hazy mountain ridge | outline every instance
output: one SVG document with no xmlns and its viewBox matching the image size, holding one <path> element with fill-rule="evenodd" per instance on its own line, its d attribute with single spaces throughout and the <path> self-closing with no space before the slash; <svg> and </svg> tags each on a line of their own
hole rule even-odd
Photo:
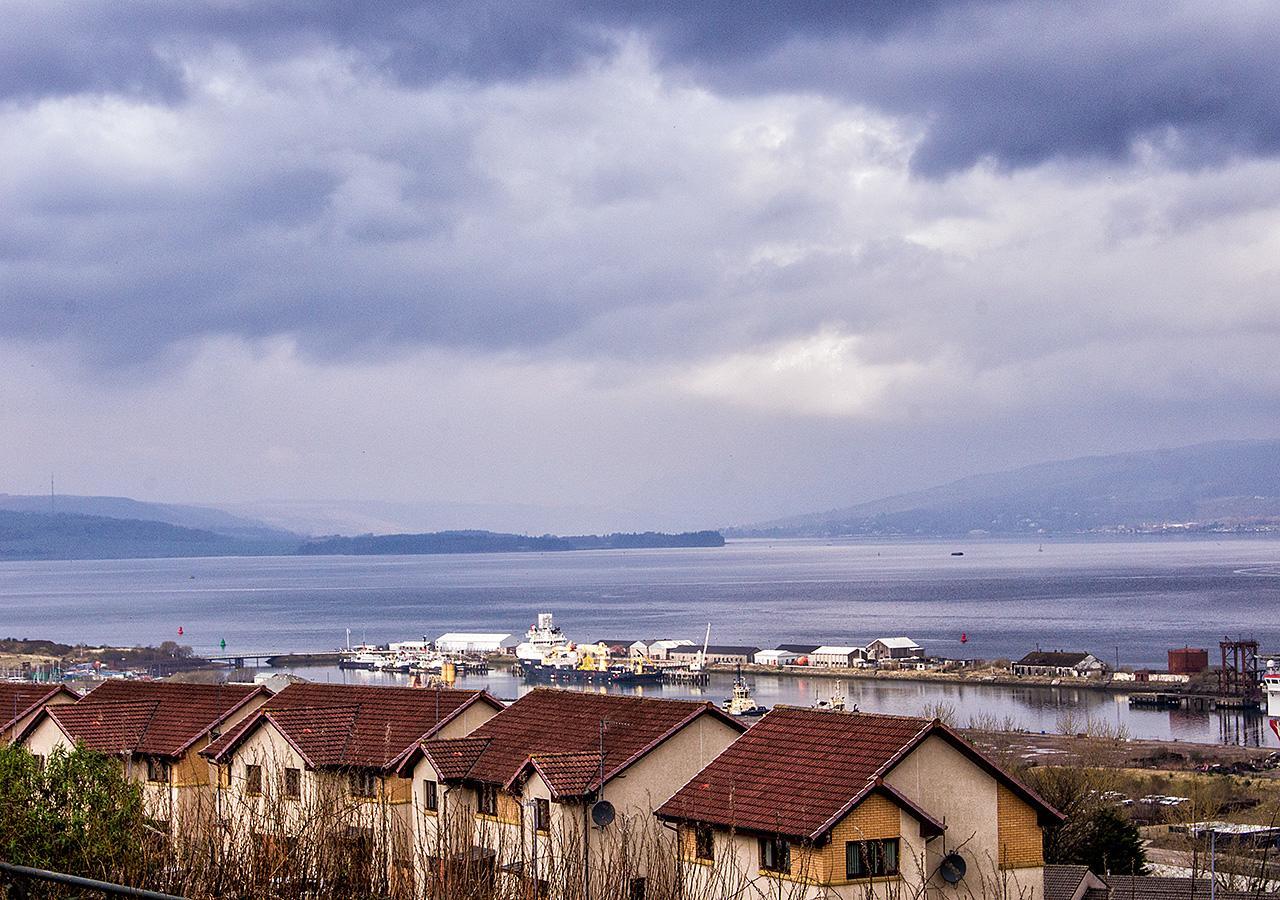
<svg viewBox="0 0 1280 900">
<path fill-rule="evenodd" d="M 199 529 L 188 528 L 158 521 L 83 515 L 76 513 L 41 513 L 0 510 L 0 559 L 19 560 L 104 559 L 248 555 L 262 555 L 293 552 L 299 544 L 296 538 L 273 541 L 244 539 Z"/>
<path fill-rule="evenodd" d="M 1280 441 L 1225 441 L 1173 449 L 1089 457 L 1037 464 L 1009 471 L 972 476 L 934 488 L 819 513 L 790 517 L 726 531 L 732 536 L 955 535 L 979 530 L 997 534 L 1019 534 L 1171 529 L 1195 522 L 1200 528 L 1280 530 Z"/>
<path fill-rule="evenodd" d="M 160 522 L 184 528 L 200 530 L 245 540 L 263 540 L 272 541 L 302 539 L 303 535 L 255 519 L 237 515 L 216 507 L 188 504 L 154 503 L 125 497 L 62 495 L 15 495 L 0 493 L 0 511 L 48 514 L 70 514 L 126 520 Z"/>
</svg>

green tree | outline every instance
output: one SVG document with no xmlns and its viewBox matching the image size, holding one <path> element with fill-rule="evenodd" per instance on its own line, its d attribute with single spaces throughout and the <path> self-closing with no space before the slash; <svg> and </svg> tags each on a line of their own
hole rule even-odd
<svg viewBox="0 0 1280 900">
<path fill-rule="evenodd" d="M 145 849 L 145 823 L 140 787 L 126 778 L 119 760 L 78 747 L 69 751 L 60 747 L 43 761 L 17 746 L 0 746 L 0 857 L 6 861 L 87 876 L 112 879 L 137 870 Z"/>
</svg>

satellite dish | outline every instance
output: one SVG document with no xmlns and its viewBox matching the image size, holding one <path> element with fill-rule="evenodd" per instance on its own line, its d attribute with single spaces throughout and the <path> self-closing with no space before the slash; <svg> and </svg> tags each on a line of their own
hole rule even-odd
<svg viewBox="0 0 1280 900">
<path fill-rule="evenodd" d="M 944 881 L 952 885 L 956 884 L 966 875 L 967 865 L 964 859 L 959 853 L 954 852 L 947 855 L 942 861 L 939 867 L 939 872 Z"/>
<path fill-rule="evenodd" d="M 607 826 L 613 822 L 615 818 L 615 810 L 613 804 L 606 800 L 600 800 L 593 805 L 591 809 L 591 819 L 596 826 L 603 828 Z"/>
</svg>

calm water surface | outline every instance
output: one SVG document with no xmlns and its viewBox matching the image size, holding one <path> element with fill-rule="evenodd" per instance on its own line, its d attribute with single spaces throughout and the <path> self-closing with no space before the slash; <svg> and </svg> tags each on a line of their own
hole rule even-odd
<svg viewBox="0 0 1280 900">
<path fill-rule="evenodd" d="M 713 642 L 772 646 L 781 641 L 862 644 L 885 634 L 908 634 L 938 655 L 1016 658 L 1031 649 L 1085 649 L 1121 665 L 1163 667 L 1167 648 L 1185 645 L 1215 648 L 1224 635 L 1252 636 L 1280 653 L 1280 627 L 1273 612 L 1280 597 L 1280 541 L 1259 539 L 1139 540 L 888 542 L 736 541 L 717 549 L 399 557 L 298 557 L 1 563 L 0 568 L 0 636 L 35 636 L 75 643 L 139 644 L 175 639 L 178 626 L 198 652 L 211 652 L 224 638 L 229 652 L 312 650 L 340 646 L 349 627 L 354 638 L 378 642 L 438 635 L 446 630 L 523 631 L 539 610 L 551 610 L 572 637 L 586 640 L 669 636 L 699 638 L 710 620 Z M 1129 711 L 1121 696 L 1063 690 L 1053 692 L 859 681 L 849 685 L 850 699 L 863 708 L 918 713 L 925 704 L 942 700 L 968 711 L 1008 715 L 1037 730 L 1055 730 L 1066 710 L 1125 722 L 1145 736 L 1208 740 L 1234 736 L 1235 727 L 1181 713 Z M 762 702 L 798 702 L 813 686 L 805 681 L 759 678 L 756 686 Z M 728 687 L 712 684 L 716 700 Z"/>
</svg>

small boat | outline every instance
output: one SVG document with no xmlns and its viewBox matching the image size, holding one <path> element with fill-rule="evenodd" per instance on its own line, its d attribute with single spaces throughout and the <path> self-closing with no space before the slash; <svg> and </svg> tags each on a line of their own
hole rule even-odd
<svg viewBox="0 0 1280 900">
<path fill-rule="evenodd" d="M 384 657 L 376 652 L 365 650 L 341 655 L 339 669 L 370 671 L 380 667 L 384 661 Z"/>
<path fill-rule="evenodd" d="M 952 551 L 950 554 L 951 556 L 956 557 L 964 556 L 964 551 Z"/>
</svg>

